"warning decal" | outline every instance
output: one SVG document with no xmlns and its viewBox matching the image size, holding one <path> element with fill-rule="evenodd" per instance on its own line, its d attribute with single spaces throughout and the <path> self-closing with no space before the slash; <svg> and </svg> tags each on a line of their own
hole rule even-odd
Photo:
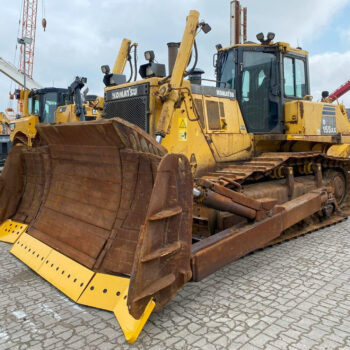
<svg viewBox="0 0 350 350">
<path fill-rule="evenodd" d="M 187 119 L 183 117 L 179 117 L 178 120 L 178 140 L 181 141 L 187 141 Z"/>
</svg>

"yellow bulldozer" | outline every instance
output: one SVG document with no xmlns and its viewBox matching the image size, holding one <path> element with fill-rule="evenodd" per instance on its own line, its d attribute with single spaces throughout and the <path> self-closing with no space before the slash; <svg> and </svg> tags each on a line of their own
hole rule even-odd
<svg viewBox="0 0 350 350">
<path fill-rule="evenodd" d="M 144 56 L 148 62 L 140 67 L 141 80 L 129 82 L 103 65 L 105 87 L 104 118 L 98 121 L 35 125 L 42 144 L 36 147 L 14 147 L 7 160 L 0 181 L 0 239 L 12 243 L 11 253 L 76 302 L 114 312 L 127 340 L 135 341 L 152 312 L 162 307 L 173 298 L 181 286 L 190 281 L 199 281 L 225 265 L 255 250 L 344 220 L 348 214 L 348 173 L 350 165 L 350 125 L 343 105 L 311 101 L 307 52 L 282 42 L 273 42 L 274 33 L 257 35 L 258 43 L 246 43 L 218 49 L 216 53 L 216 86 L 206 86 L 196 65 L 189 66 L 192 50 L 195 64 L 198 60 L 195 39 L 198 31 L 209 32 L 211 26 L 199 20 L 199 13 L 193 10 L 189 13 L 180 47 L 172 44 L 170 62 L 175 62 L 166 75 L 165 65 L 155 63 L 153 51 L 147 51 Z"/>
<path fill-rule="evenodd" d="M 13 144 L 23 144 L 31 146 L 35 143 L 38 136 L 36 126 L 39 123 L 66 122 L 92 120 L 100 119 L 102 114 L 103 104 L 103 98 L 95 96 L 87 101 L 83 101 L 80 92 L 86 82 L 86 78 L 76 77 L 72 84 L 67 89 L 61 88 L 51 87 L 29 90 L 17 90 L 15 94 L 17 100 L 21 100 L 22 110 L 20 117 L 13 120 L 8 124 L 10 129 L 10 139 Z"/>
<path fill-rule="evenodd" d="M 43 88 L 17 90 L 15 94 L 16 99 L 20 101 L 21 113 L 18 117 L 6 118 L 4 113 L 0 114 L 0 128 L 9 134 L 0 138 L 0 144 L 5 150 L 0 154 L 6 158 L 7 154 L 8 142 L 15 144 L 22 144 L 30 146 L 39 143 L 39 136 L 36 129 L 37 123 L 57 123 L 98 120 L 102 118 L 104 98 L 94 95 L 87 95 L 87 88 L 84 92 L 84 101 L 80 92 L 88 80 L 84 77 L 77 77 L 67 89 L 51 87 Z M 127 39 L 123 39 L 113 68 L 112 75 L 123 77 L 122 73 L 127 62 L 132 60 L 131 54 L 131 50 L 137 47 L 137 43 L 132 43 Z M 6 71 L 6 75 L 14 79 L 8 70 Z M 33 85 L 41 86 L 32 80 Z M 134 52 L 134 59 L 136 59 L 136 49 Z"/>
</svg>

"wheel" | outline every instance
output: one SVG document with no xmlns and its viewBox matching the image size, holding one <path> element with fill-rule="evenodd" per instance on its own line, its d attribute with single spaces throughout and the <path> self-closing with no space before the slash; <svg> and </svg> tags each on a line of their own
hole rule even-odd
<svg viewBox="0 0 350 350">
<path fill-rule="evenodd" d="M 339 205 L 343 203 L 347 193 L 347 187 L 346 180 L 345 176 L 343 172 L 339 170 L 328 169 L 325 173 L 325 179 L 328 185 L 332 186 L 334 190 L 334 196 L 338 204 Z"/>
</svg>

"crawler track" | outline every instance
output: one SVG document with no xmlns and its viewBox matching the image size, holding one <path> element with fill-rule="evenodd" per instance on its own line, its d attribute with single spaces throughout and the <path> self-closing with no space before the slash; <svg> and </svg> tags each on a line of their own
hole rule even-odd
<svg viewBox="0 0 350 350">
<path fill-rule="evenodd" d="M 330 157 L 323 153 L 319 152 L 282 152 L 278 153 L 272 152 L 264 153 L 247 161 L 241 162 L 226 163 L 217 167 L 213 172 L 206 174 L 203 178 L 219 183 L 228 187 L 233 187 L 237 184 L 242 185 L 263 181 L 266 179 L 279 179 L 283 178 L 283 174 L 281 170 L 284 167 L 292 167 L 296 176 L 308 175 L 313 174 L 312 165 L 317 164 L 321 165 L 323 173 L 331 169 L 336 169 L 342 172 L 345 180 L 344 187 L 346 192 L 349 192 L 349 183 L 350 159 L 335 157 Z M 346 205 L 343 202 L 343 208 L 335 212 L 332 216 L 325 219 L 321 219 L 315 216 L 298 224 L 283 232 L 281 236 L 265 245 L 262 249 L 308 234 L 326 227 L 332 226 L 347 219 L 350 214 L 350 201 L 348 197 Z"/>
<path fill-rule="evenodd" d="M 295 169 L 300 175 L 304 175 L 305 173 L 312 173 L 310 165 L 315 164 L 321 164 L 323 169 L 332 168 L 342 168 L 346 172 L 350 170 L 350 159 L 335 157 L 330 157 L 320 152 L 270 152 L 268 153 L 264 153 L 247 161 L 241 162 L 225 163 L 218 166 L 214 171 L 203 176 L 203 178 L 213 181 L 224 182 L 229 186 L 230 181 L 234 181 L 242 184 L 248 182 L 254 182 L 262 180 L 267 177 L 274 178 L 282 177 L 278 170 L 282 167 L 295 167 Z"/>
<path fill-rule="evenodd" d="M 341 222 L 347 220 L 347 216 L 344 216 L 337 214 L 317 224 L 312 224 L 300 230 L 296 230 L 293 228 L 290 230 L 284 233 L 277 239 L 273 240 L 273 241 L 268 243 L 265 247 L 269 247 L 297 238 L 321 229 L 324 228 L 336 225 L 336 224 Z"/>
</svg>

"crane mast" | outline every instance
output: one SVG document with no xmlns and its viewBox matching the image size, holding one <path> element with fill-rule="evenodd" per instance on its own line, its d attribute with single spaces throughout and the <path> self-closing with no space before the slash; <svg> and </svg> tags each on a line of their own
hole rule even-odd
<svg viewBox="0 0 350 350">
<path fill-rule="evenodd" d="M 348 81 L 342 85 L 332 93 L 329 96 L 329 98 L 333 101 L 339 98 L 349 91 L 350 91 L 350 80 Z"/>
<path fill-rule="evenodd" d="M 22 38 L 27 38 L 31 39 L 31 43 L 26 45 L 21 45 L 20 48 L 19 66 L 19 70 L 26 74 L 28 77 L 32 78 L 33 71 L 35 42 L 36 26 L 37 16 L 38 0 L 23 0 L 22 26 Z"/>
</svg>

